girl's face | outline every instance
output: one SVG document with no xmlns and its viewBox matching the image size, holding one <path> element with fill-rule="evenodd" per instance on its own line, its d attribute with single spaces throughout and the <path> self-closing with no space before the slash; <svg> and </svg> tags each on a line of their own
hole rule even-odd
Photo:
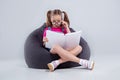
<svg viewBox="0 0 120 80">
<path fill-rule="evenodd" d="M 59 27 L 61 24 L 61 20 L 62 22 L 61 17 L 61 15 L 53 15 L 51 18 L 51 20 L 53 27 Z"/>
</svg>

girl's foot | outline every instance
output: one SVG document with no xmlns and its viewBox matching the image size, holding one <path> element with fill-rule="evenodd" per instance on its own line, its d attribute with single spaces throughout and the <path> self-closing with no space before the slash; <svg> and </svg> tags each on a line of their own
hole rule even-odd
<svg viewBox="0 0 120 80">
<path fill-rule="evenodd" d="M 47 64 L 48 67 L 50 71 L 54 71 L 55 68 L 59 65 L 59 61 L 57 59 L 56 61 L 52 61 L 52 62 Z"/>
<path fill-rule="evenodd" d="M 94 64 L 94 61 L 89 61 L 88 64 L 88 69 L 93 70 L 94 66 L 95 62 Z"/>
<path fill-rule="evenodd" d="M 82 59 L 80 59 L 80 65 L 82 65 L 82 66 L 91 70 L 93 70 L 94 66 L 94 61 L 90 61 Z"/>
</svg>

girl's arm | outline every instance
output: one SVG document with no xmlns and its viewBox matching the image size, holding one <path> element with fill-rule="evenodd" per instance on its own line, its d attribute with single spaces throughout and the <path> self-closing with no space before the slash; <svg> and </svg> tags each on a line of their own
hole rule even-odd
<svg viewBox="0 0 120 80">
<path fill-rule="evenodd" d="M 71 33 L 70 29 L 69 28 L 68 26 L 66 29 L 67 33 Z"/>
</svg>

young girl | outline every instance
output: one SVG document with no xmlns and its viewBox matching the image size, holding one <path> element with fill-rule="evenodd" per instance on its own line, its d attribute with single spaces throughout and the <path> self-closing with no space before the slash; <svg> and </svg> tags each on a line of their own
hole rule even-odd
<svg viewBox="0 0 120 80">
<path fill-rule="evenodd" d="M 58 54 L 60 57 L 60 59 L 53 61 L 52 62 L 47 64 L 49 69 L 51 70 L 49 71 L 54 71 L 55 68 L 57 68 L 57 66 L 68 61 L 72 61 L 78 63 L 83 66 L 87 68 L 88 69 L 92 70 L 94 66 L 94 62 L 93 61 L 89 61 L 84 59 L 79 59 L 81 58 L 75 57 L 82 51 L 82 47 L 79 45 L 74 48 L 75 49 L 70 50 L 66 50 L 59 45 L 55 44 L 57 45 L 52 45 L 54 46 L 50 49 L 47 50 L 49 50 L 51 54 Z M 70 28 L 69 30 L 70 23 L 67 15 L 65 11 L 62 11 L 58 9 L 53 10 L 51 12 L 51 10 L 47 12 L 47 20 L 46 25 L 47 25 L 44 31 L 43 38 L 43 44 L 44 42 L 43 46 L 44 45 L 46 44 L 45 43 L 49 41 L 46 36 L 46 30 L 49 30 L 57 32 L 66 34 L 67 33 L 71 33 Z"/>
</svg>

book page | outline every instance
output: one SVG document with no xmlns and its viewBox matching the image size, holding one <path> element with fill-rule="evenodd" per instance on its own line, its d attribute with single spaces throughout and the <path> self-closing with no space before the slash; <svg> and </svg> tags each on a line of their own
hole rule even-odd
<svg viewBox="0 0 120 80">
<path fill-rule="evenodd" d="M 65 48 L 66 50 L 70 50 L 74 48 L 79 45 L 81 35 L 82 31 L 76 31 L 78 32 L 67 33 L 65 36 Z"/>
<path fill-rule="evenodd" d="M 61 46 L 62 48 L 64 46 L 65 38 L 64 34 L 62 33 L 55 32 L 53 31 L 47 30 L 46 32 L 46 36 L 48 39 L 48 43 L 47 41 L 45 46 L 48 48 L 52 48 L 53 45 L 57 44 Z"/>
</svg>

